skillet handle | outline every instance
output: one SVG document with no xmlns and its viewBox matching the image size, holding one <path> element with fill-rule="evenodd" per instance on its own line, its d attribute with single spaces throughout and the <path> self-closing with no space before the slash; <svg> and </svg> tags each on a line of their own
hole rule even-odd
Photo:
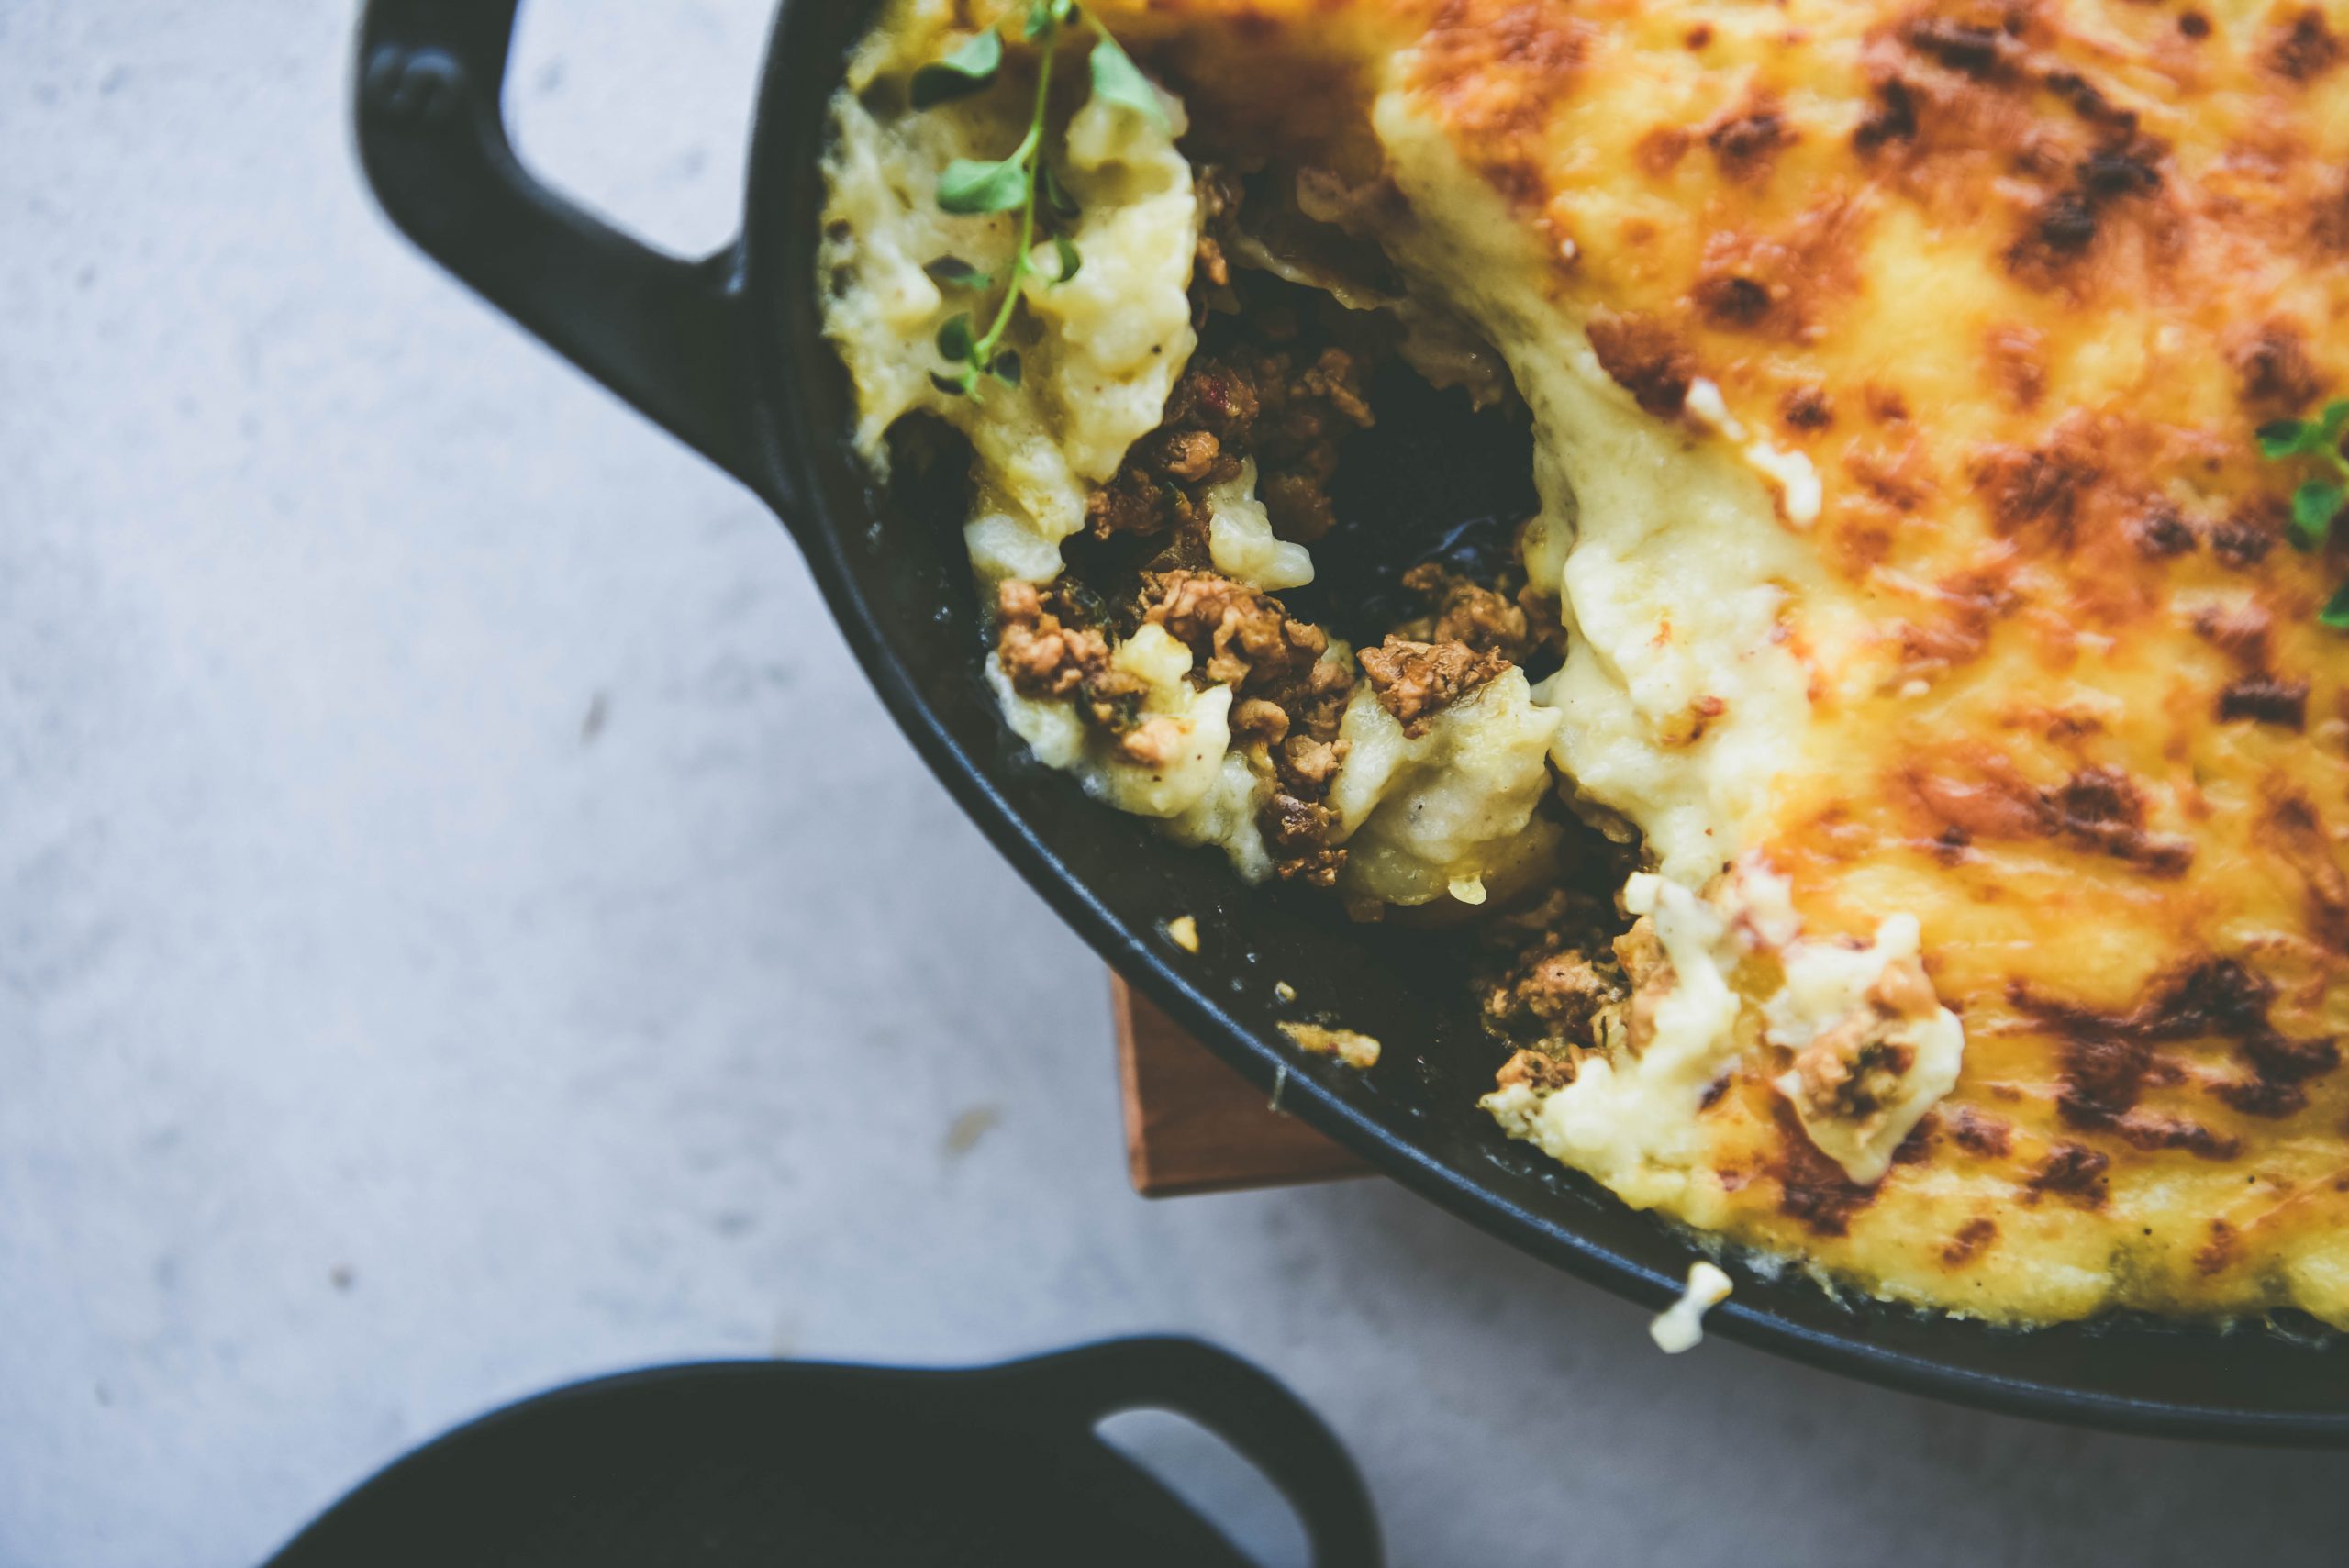
<svg viewBox="0 0 2349 1568">
<path fill-rule="evenodd" d="M 1286 1387 L 1252 1364 L 1194 1339 L 1150 1337 L 1106 1341 L 1004 1368 L 1040 1416 L 1092 1427 L 1107 1417 L 1132 1409 L 1159 1408 L 1188 1417 L 1226 1440 L 1273 1482 L 1295 1509 L 1311 1545 L 1314 1568 L 1381 1568 L 1384 1553 L 1375 1515 L 1359 1473 L 1345 1450 L 1315 1413 Z"/>
<path fill-rule="evenodd" d="M 391 220 L 430 258 L 635 407 L 772 500 L 778 484 L 759 440 L 739 242 L 696 262 L 663 255 L 598 220 L 532 176 L 516 158 L 502 118 L 501 96 L 519 0 L 368 0 L 360 30 L 355 124 L 361 161 L 375 195 Z"/>
</svg>

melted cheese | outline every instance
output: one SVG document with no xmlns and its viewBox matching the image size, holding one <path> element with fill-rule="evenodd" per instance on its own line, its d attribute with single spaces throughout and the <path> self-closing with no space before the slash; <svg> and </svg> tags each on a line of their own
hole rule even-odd
<svg viewBox="0 0 2349 1568">
<path fill-rule="evenodd" d="M 1667 1354 L 1681 1354 L 1697 1347 L 1703 1340 L 1702 1320 L 1706 1312 L 1730 1296 L 1733 1284 L 1727 1274 L 1709 1262 L 1700 1261 L 1691 1265 L 1682 1296 L 1650 1324 L 1650 1335 L 1659 1349 Z"/>
<path fill-rule="evenodd" d="M 1343 717 L 1339 736 L 1349 751 L 1329 796 L 1342 821 L 1337 839 L 1350 850 L 1341 885 L 1395 905 L 1419 905 L 1448 895 L 1470 905 L 1483 901 L 1493 884 L 1520 884 L 1554 840 L 1554 831 L 1534 815 L 1551 787 L 1547 759 L 1558 716 L 1535 703 L 1521 672 L 1512 668 L 1435 717 L 1422 736 L 1412 738 L 1364 684 L 1356 686 Z"/>
<path fill-rule="evenodd" d="M 1737 1031 L 1746 1010 L 1732 980 L 1742 960 L 1734 924 L 1721 907 L 1654 873 L 1637 873 L 1627 883 L 1622 900 L 1629 913 L 1650 919 L 1670 965 L 1671 980 L 1653 1013 L 1653 1032 L 1641 1049 L 1586 1058 L 1570 1084 L 1545 1095 L 1522 1083 L 1497 1090 L 1482 1103 L 1511 1134 L 1537 1143 L 1554 1157 L 1583 1169 L 1636 1207 L 1668 1205 L 1682 1197 L 1705 1159 L 1709 1143 L 1698 1115 L 1709 1089 L 1744 1049 Z"/>
<path fill-rule="evenodd" d="M 1310 584 L 1314 574 L 1310 553 L 1304 545 L 1277 539 L 1265 508 L 1256 495 L 1256 466 L 1250 459 L 1234 480 L 1208 489 L 1210 559 L 1219 573 L 1252 586 L 1274 592 Z"/>
<path fill-rule="evenodd" d="M 1807 721 L 1806 671 L 1776 633 L 1791 584 L 1817 581 L 1819 567 L 1776 521 L 1768 485 L 1730 448 L 1645 415 L 1608 375 L 1572 311 L 1552 297 L 1550 259 L 1491 186 L 1464 174 L 1456 149 L 1407 90 L 1382 95 L 1373 113 L 1396 180 L 1423 220 L 1391 244 L 1397 256 L 1501 350 L 1535 419 L 1537 482 L 1544 506 L 1527 543 L 1529 577 L 1559 585 L 1572 639 L 1564 668 L 1545 682 L 1539 699 L 1564 711 L 1553 756 L 1581 795 L 1636 823 L 1664 872 L 1691 888 L 1703 885 L 1737 854 Z M 1721 713 L 1685 745 L 1664 743 L 1698 727 L 1691 716 L 1716 703 Z"/>
</svg>

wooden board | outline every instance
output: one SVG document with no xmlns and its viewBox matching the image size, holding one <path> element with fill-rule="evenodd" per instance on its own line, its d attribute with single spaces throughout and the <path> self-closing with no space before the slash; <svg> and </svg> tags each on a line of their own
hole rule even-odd
<svg viewBox="0 0 2349 1568">
<path fill-rule="evenodd" d="M 1369 1173 L 1362 1161 L 1297 1119 L 1269 1108 L 1265 1095 L 1186 1033 L 1174 1021 L 1113 975 L 1112 983 L 1130 1181 L 1139 1194 L 1152 1197 L 1323 1180 Z"/>
</svg>

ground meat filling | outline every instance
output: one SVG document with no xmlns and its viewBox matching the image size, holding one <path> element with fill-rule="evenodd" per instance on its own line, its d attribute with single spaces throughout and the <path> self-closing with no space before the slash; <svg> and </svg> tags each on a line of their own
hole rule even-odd
<svg viewBox="0 0 2349 1568">
<path fill-rule="evenodd" d="M 1134 727 L 1146 685 L 1138 677 L 1111 664 L 1109 640 L 1068 587 L 1006 580 L 998 585 L 996 612 L 997 652 L 1001 667 L 1016 692 L 1031 700 L 1074 700 L 1082 717 L 1097 728 L 1121 733 Z"/>
<path fill-rule="evenodd" d="M 1327 659 L 1330 640 L 1321 628 L 1291 616 L 1277 598 L 1210 572 L 1177 568 L 1143 573 L 1133 614 L 1140 624 L 1158 624 L 1193 652 L 1195 683 L 1232 686 L 1231 729 L 1237 744 L 1254 749 L 1275 785 L 1259 820 L 1279 875 L 1324 887 L 1333 884 L 1346 853 L 1330 840 L 1340 823 L 1325 799 L 1348 748 L 1337 736 L 1353 676 L 1346 661 Z M 1120 756 L 1149 765 L 1160 737 L 1139 712 L 1147 685 L 1109 661 L 1111 645 L 1085 591 L 1072 584 L 1035 584 L 1008 579 L 997 587 L 997 659 L 1016 693 L 1037 701 L 1072 701 L 1085 723 L 1118 737 Z"/>
<path fill-rule="evenodd" d="M 1546 923 L 1524 948 L 1515 963 L 1484 988 L 1482 1017 L 1488 1031 L 1520 1046 L 1497 1073 L 1496 1088 L 1505 1089 L 1522 1084 L 1542 1094 L 1563 1086 L 1574 1079 L 1576 1065 L 1587 1053 L 1602 1050 L 1622 1027 L 1627 1005 L 1632 1001 L 1636 980 L 1611 945 L 1596 936 L 1592 910 L 1579 907 L 1559 914 L 1569 896 L 1555 891 L 1525 919 Z"/>
<path fill-rule="evenodd" d="M 1258 463 L 1257 494 L 1280 538 L 1308 544 L 1329 531 L 1335 520 L 1327 494 L 1343 436 L 1374 423 L 1367 391 L 1374 358 L 1365 348 L 1331 342 L 1325 323 L 1311 317 L 1318 303 L 1255 274 L 1235 274 L 1218 235 L 1233 231 L 1241 198 L 1241 184 L 1225 170 L 1209 166 L 1197 182 L 1205 224 L 1194 273 L 1194 308 L 1201 339 L 1199 350 L 1172 391 L 1161 427 L 1132 448 L 1117 474 L 1086 503 L 1086 529 L 1095 540 L 1170 534 L 1197 544 L 1190 556 L 1204 557 L 1207 489 L 1235 478 L 1244 459 Z"/>
<path fill-rule="evenodd" d="M 1423 643 L 1460 642 L 1479 652 L 1496 652 L 1520 666 L 1554 665 L 1563 660 L 1565 640 L 1554 597 L 1540 594 L 1523 584 L 1519 568 L 1510 567 L 1498 584 L 1487 585 L 1434 561 L 1412 567 L 1401 577 L 1401 585 L 1428 606 L 1427 614 L 1392 628 L 1395 636 Z"/>
<path fill-rule="evenodd" d="M 1208 683 L 1234 685 L 1236 702 L 1293 691 L 1329 649 L 1328 636 L 1319 627 L 1291 618 L 1278 598 L 1210 572 L 1180 569 L 1145 573 L 1141 602 L 1142 624 L 1159 624 L 1193 651 L 1195 674 Z"/>
<path fill-rule="evenodd" d="M 1091 598 L 1085 589 L 1005 584 L 998 608 L 998 653 L 1015 689 L 1027 697 L 1076 700 L 1085 720 L 1118 734 L 1126 752 L 1151 739 L 1138 717 L 1139 684 L 1109 667 L 1101 623 L 1160 625 L 1193 651 L 1193 682 L 1232 686 L 1231 729 L 1273 784 L 1259 824 L 1279 876 L 1330 887 L 1346 860 L 1327 794 L 1346 752 L 1337 730 L 1355 676 L 1350 661 L 1324 659 L 1330 642 L 1321 628 L 1291 616 L 1279 599 L 1211 570 L 1208 491 L 1239 479 L 1244 461 L 1256 463 L 1256 493 L 1280 539 L 1305 543 L 1325 535 L 1336 521 L 1327 492 L 1342 437 L 1374 422 L 1366 394 L 1375 357 L 1366 346 L 1340 344 L 1297 290 L 1232 269 L 1216 235 L 1228 229 L 1241 196 L 1239 182 L 1211 168 L 1198 184 L 1210 222 L 1200 245 L 1194 286 L 1202 345 L 1172 391 L 1161 427 L 1133 445 L 1116 475 L 1086 503 L 1085 539 L 1072 541 L 1071 567 L 1123 608 L 1112 617 L 1074 611 L 1070 595 Z"/>
<path fill-rule="evenodd" d="M 1574 1069 L 1570 1060 L 1533 1050 L 1520 1050 L 1511 1055 L 1496 1074 L 1496 1089 L 1505 1091 L 1523 1084 L 1538 1095 L 1548 1095 L 1574 1081 Z"/>
<path fill-rule="evenodd" d="M 1319 886 L 1331 886 L 1345 859 L 1344 850 L 1330 842 L 1339 822 L 1325 798 L 1347 749 L 1337 734 L 1353 676 L 1344 662 L 1326 659 L 1330 639 L 1319 627 L 1291 617 L 1279 599 L 1211 573 L 1180 569 L 1144 574 L 1142 621 L 1158 624 L 1193 651 L 1195 678 L 1234 687 L 1231 728 L 1237 742 L 1260 748 L 1275 780 L 1271 797 L 1260 815 L 1260 825 L 1279 876 Z"/>
<path fill-rule="evenodd" d="M 1492 959 L 1479 977 L 1482 1020 L 1489 1033 L 1517 1049 L 1499 1072 L 1498 1088 L 1522 1083 L 1544 1093 L 1572 1080 L 1575 1063 L 1584 1052 L 1600 1048 L 1620 1022 L 1632 985 L 1608 937 L 1618 922 L 1610 900 L 1598 893 L 1553 885 L 1534 902 L 1496 917 L 1484 937 Z M 1570 878 L 1575 886 L 1604 887 L 1604 873 L 1595 864 L 1582 868 L 1593 874 Z"/>
<path fill-rule="evenodd" d="M 1565 1039 L 1589 1039 L 1598 1010 L 1625 997 L 1620 969 L 1610 962 L 1597 962 L 1577 949 L 1562 949 L 1531 961 L 1509 985 L 1491 998 L 1503 1020 L 1519 1015 L 1537 1021 L 1546 1031 Z"/>
<path fill-rule="evenodd" d="M 1282 349 L 1240 357 L 1234 370 L 1255 379 L 1259 411 L 1252 440 L 1259 464 L 1259 494 L 1276 531 L 1286 538 L 1308 543 L 1325 535 L 1336 521 L 1326 489 L 1337 467 L 1339 442 L 1349 430 L 1370 428 L 1375 421 L 1365 396 L 1368 368 L 1363 358 L 1345 349 L 1330 345 L 1306 360 L 1303 350 Z"/>
<path fill-rule="evenodd" d="M 1192 555 L 1204 557 L 1208 511 L 1203 492 L 1239 474 L 1243 436 L 1255 414 L 1253 389 L 1217 365 L 1195 361 L 1177 383 L 1170 397 L 1166 419 L 1160 428 L 1134 444 L 1115 477 L 1088 499 L 1085 510 L 1086 531 L 1097 540 L 1125 535 L 1148 539 L 1171 532 L 1193 543 Z"/>
<path fill-rule="evenodd" d="M 1160 428 L 1134 443 L 1111 480 L 1087 500 L 1083 534 L 1067 544 L 1068 573 L 1049 587 L 1007 582 L 997 606 L 998 658 L 1015 690 L 1027 698 L 1074 701 L 1085 722 L 1116 736 L 1120 756 L 1147 762 L 1154 728 L 1140 712 L 1142 683 L 1111 665 L 1109 635 L 1155 622 L 1192 651 L 1194 684 L 1230 685 L 1232 738 L 1272 784 L 1258 821 L 1279 877 L 1331 887 L 1347 859 L 1328 795 L 1347 751 L 1339 728 L 1356 676 L 1353 660 L 1327 658 L 1330 639 L 1319 626 L 1292 616 L 1280 599 L 1212 569 L 1210 494 L 1255 463 L 1257 495 L 1278 539 L 1306 544 L 1327 536 L 1337 521 L 1329 493 L 1344 438 L 1375 423 L 1367 394 L 1373 372 L 1391 350 L 1391 324 L 1367 322 L 1308 290 L 1232 264 L 1243 183 L 1225 169 L 1208 167 L 1197 184 L 1206 221 L 1194 270 L 1193 300 L 1200 346 L 1172 390 Z M 1359 662 L 1374 693 L 1412 736 L 1423 735 L 1435 717 L 1519 662 L 1557 662 L 1564 640 L 1553 606 L 1512 577 L 1488 586 L 1432 562 L 1410 570 L 1401 585 L 1426 608 Z"/>
<path fill-rule="evenodd" d="M 1512 661 L 1497 651 L 1480 651 L 1463 641 L 1417 642 L 1389 634 L 1379 649 L 1361 651 L 1357 658 L 1376 698 L 1401 724 L 1407 738 L 1423 737 L 1439 715 L 1512 667 Z"/>
<path fill-rule="evenodd" d="M 1203 537 L 1207 517 L 1204 491 L 1237 476 L 1243 458 L 1258 464 L 1257 492 L 1278 535 L 1308 543 L 1328 532 L 1335 518 L 1325 489 L 1336 470 L 1339 441 L 1348 431 L 1370 427 L 1374 417 L 1364 395 L 1369 372 L 1365 358 L 1335 344 L 1316 348 L 1300 340 L 1296 320 L 1280 311 L 1252 316 L 1252 324 L 1269 343 L 1235 342 L 1195 358 L 1173 390 L 1162 427 L 1134 445 L 1116 476 L 1086 502 L 1086 528 L 1094 538 L 1195 533 Z"/>
<path fill-rule="evenodd" d="M 1642 1051 L 1656 1035 L 1658 1008 L 1670 994 L 1675 975 L 1652 918 L 1642 917 L 1610 944 L 1610 950 L 1626 980 L 1632 997 L 1625 1015 L 1625 1041 L 1633 1052 Z"/>
<path fill-rule="evenodd" d="M 1201 233 L 1197 244 L 1194 270 L 1195 315 L 1205 310 L 1205 301 L 1197 297 L 1204 289 L 1225 289 L 1232 282 L 1230 264 L 1222 242 L 1235 226 L 1243 194 L 1240 179 L 1220 164 L 1202 165 L 1195 183 L 1201 218 Z"/>
</svg>

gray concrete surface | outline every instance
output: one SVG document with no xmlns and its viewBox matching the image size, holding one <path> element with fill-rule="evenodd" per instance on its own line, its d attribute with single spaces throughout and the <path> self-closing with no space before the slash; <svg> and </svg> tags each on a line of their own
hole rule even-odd
<svg viewBox="0 0 2349 1568">
<path fill-rule="evenodd" d="M 250 1563 L 349 1483 L 453 1420 L 562 1379 L 637 1363 L 718 1354 L 974 1361 L 1129 1329 L 1190 1329 L 1259 1357 L 1323 1408 L 1364 1462 L 1404 1564 L 2340 1562 L 2338 1461 L 2084 1435 L 1933 1407 L 1716 1344 L 1675 1362 L 1650 1351 L 1638 1311 L 1549 1273 L 1380 1184 L 1143 1205 L 1123 1184 L 1100 971 L 961 819 L 894 731 L 836 640 L 787 542 L 757 506 L 443 281 L 393 239 L 359 191 L 343 127 L 348 11 L 329 3 L 0 0 L 0 1568 L 142 1568 Z M 514 96 L 527 152 L 596 201 L 688 249 L 727 234 L 763 1 L 538 0 Z"/>
</svg>

